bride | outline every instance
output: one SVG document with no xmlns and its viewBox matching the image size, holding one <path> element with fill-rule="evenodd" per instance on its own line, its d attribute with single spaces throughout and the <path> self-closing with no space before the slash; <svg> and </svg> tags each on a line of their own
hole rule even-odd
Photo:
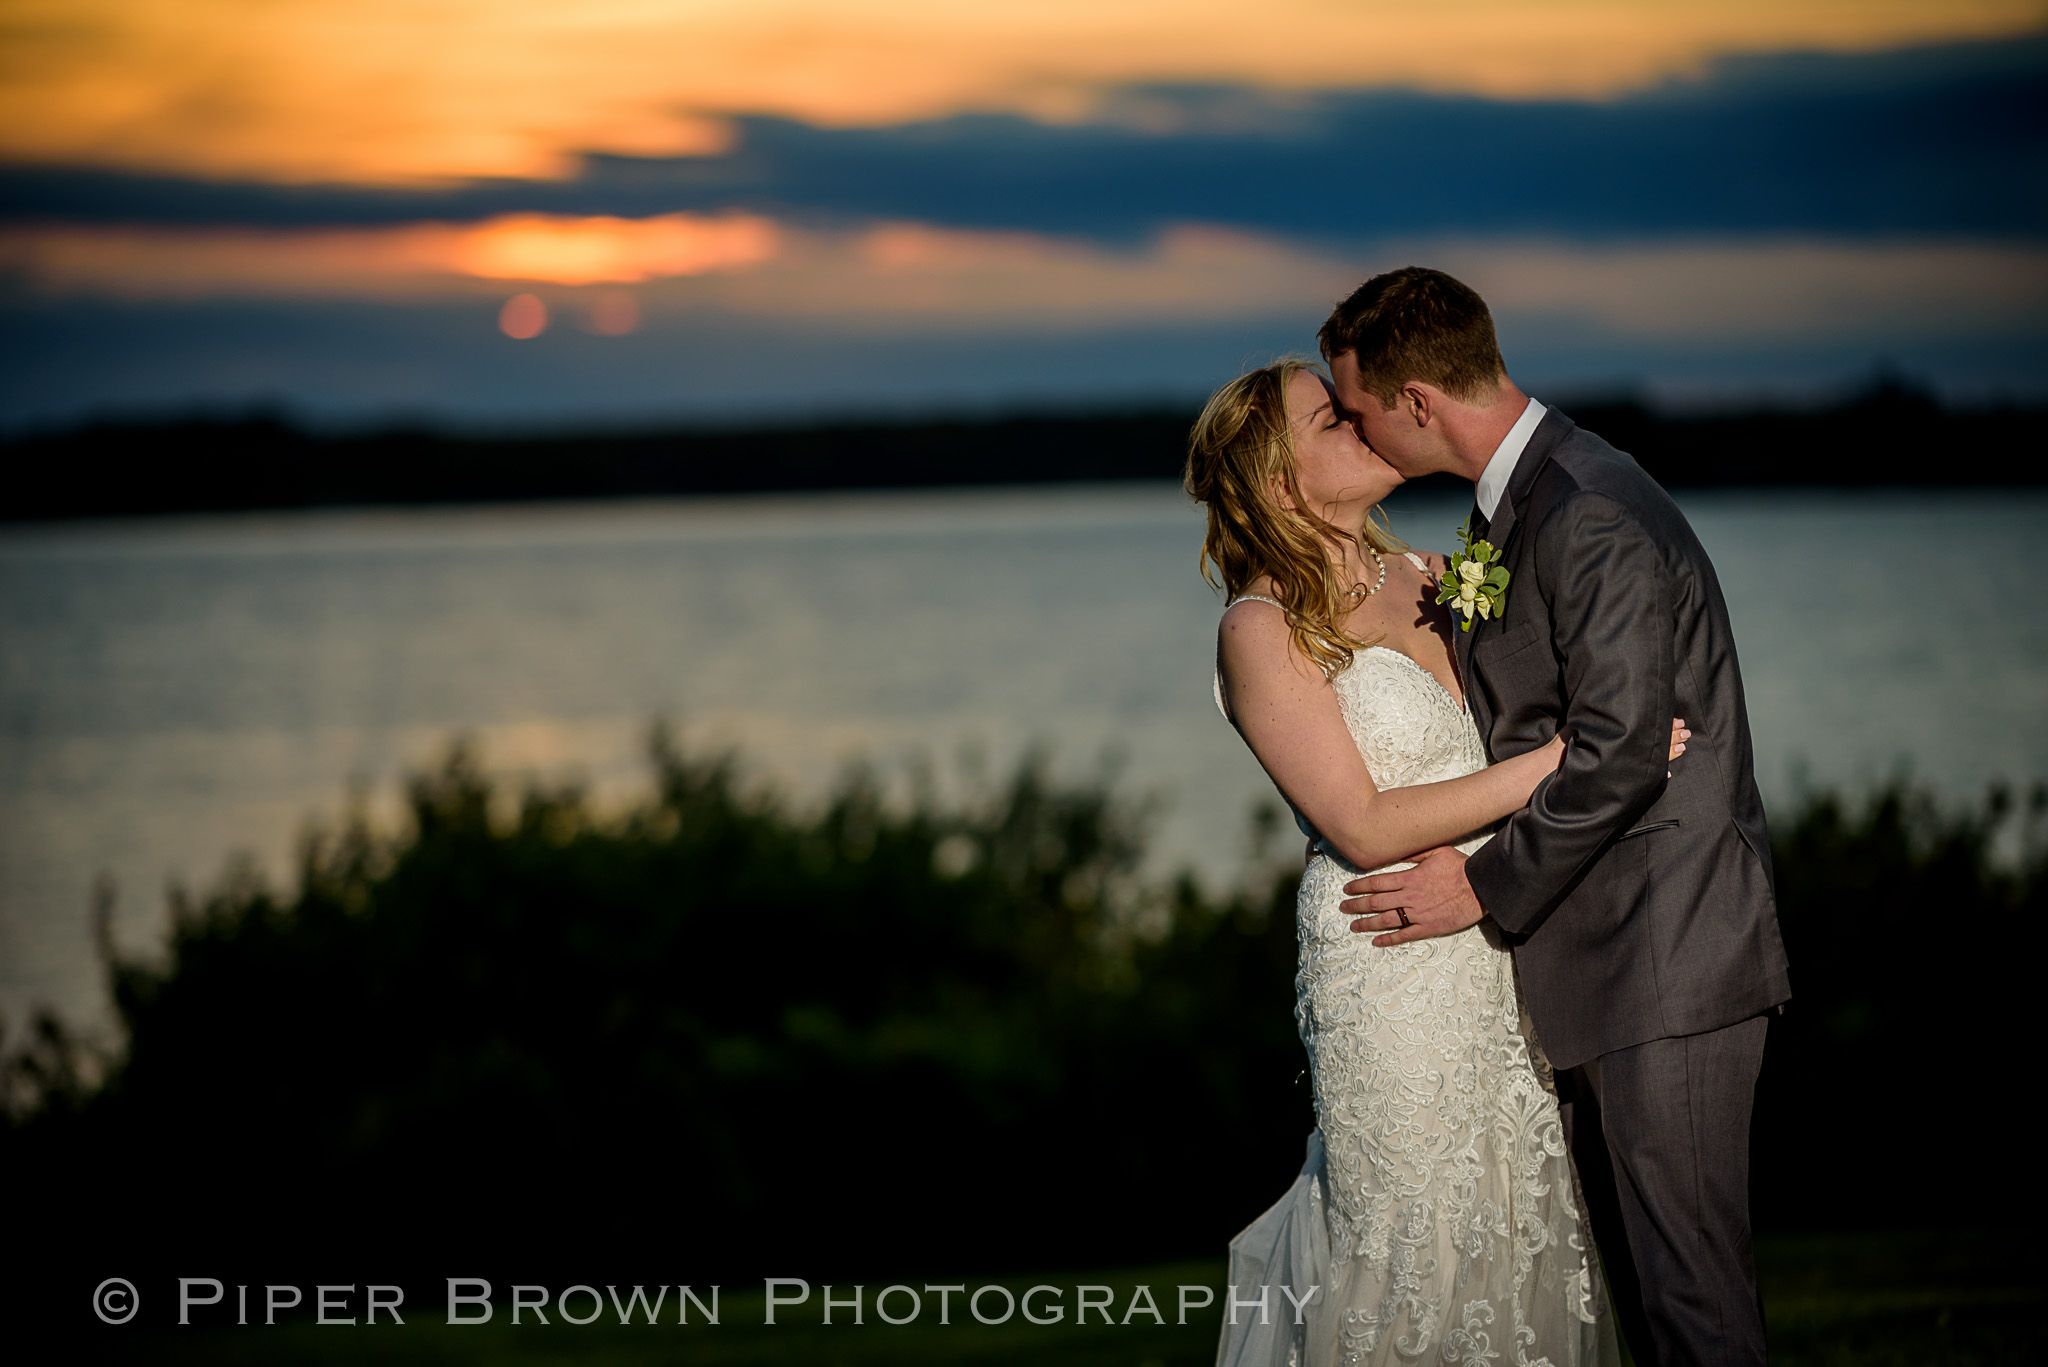
<svg viewBox="0 0 2048 1367">
<path fill-rule="evenodd" d="M 1418 851 L 1453 843 L 1468 854 L 1560 764 L 1566 739 L 1489 767 L 1452 663 L 1449 609 L 1435 605 L 1443 558 L 1407 552 L 1371 514 L 1402 478 L 1362 442 L 1317 371 L 1286 360 L 1239 377 L 1211 398 L 1191 435 L 1185 486 L 1209 511 L 1202 570 L 1230 596 L 1219 630 L 1217 700 L 1311 835 L 1313 856 L 1299 886 L 1296 1020 L 1310 1059 L 1317 1124 L 1302 1172 L 1286 1196 L 1234 1240 L 1219 1364 L 1291 1367 L 1424 1361 L 1563 1367 L 1618 1363 L 1620 1354 L 1567 1150 L 1550 1068 L 1528 1026 L 1510 957 L 1490 920 L 1454 935 L 1397 944 L 1353 932 L 1342 885 Z M 1673 755 L 1687 734 L 1674 724 Z"/>
</svg>

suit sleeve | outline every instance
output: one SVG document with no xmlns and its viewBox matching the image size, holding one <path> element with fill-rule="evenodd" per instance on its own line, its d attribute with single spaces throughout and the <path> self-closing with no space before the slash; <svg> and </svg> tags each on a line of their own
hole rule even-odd
<svg viewBox="0 0 2048 1367">
<path fill-rule="evenodd" d="M 1564 764 L 1537 787 L 1529 804 L 1467 862 L 1467 876 L 1484 909 L 1508 932 L 1527 935 L 1541 925 L 1588 868 L 1660 796 L 1667 782 L 1669 740 L 1675 693 L 1674 614 L 1668 571 L 1658 547 L 1627 506 L 1603 495 L 1580 492 L 1527 530 L 1533 538 L 1532 561 L 1550 607 L 1555 660 L 1561 671 L 1565 709 L 1562 725 L 1573 733 Z"/>
</svg>

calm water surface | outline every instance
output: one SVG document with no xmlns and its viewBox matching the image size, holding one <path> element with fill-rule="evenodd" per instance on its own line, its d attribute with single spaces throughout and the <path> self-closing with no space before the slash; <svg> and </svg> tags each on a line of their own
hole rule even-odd
<svg viewBox="0 0 2048 1367">
<path fill-rule="evenodd" d="M 1085 774 L 1107 749 L 1124 755 L 1127 786 L 1163 797 L 1157 856 L 1225 880 L 1241 867 L 1248 810 L 1271 790 L 1208 698 L 1217 601 L 1195 575 L 1200 515 L 1170 486 L 1004 492 L 812 496 L 484 510 L 316 513 L 0 531 L 0 1014 L 16 1028 L 33 1002 L 89 1023 L 105 1016 L 88 915 L 95 878 L 114 880 L 117 941 L 140 950 L 161 940 L 167 882 L 203 887 L 240 851 L 281 879 L 307 820 L 337 815 L 352 784 L 390 814 L 398 777 L 466 731 L 498 771 L 580 777 L 609 799 L 636 792 L 649 720 L 670 717 L 696 742 L 740 745 L 760 776 L 814 797 L 849 758 L 928 756 L 946 771 L 964 748 L 980 748 L 996 773 L 1029 741 L 1050 741 L 1062 769 Z M 2048 611 L 2019 574 L 2048 548 L 2048 493 L 1695 494 L 1682 501 L 1722 574 L 1743 657 L 1766 797 L 1783 801 L 1798 781 L 1861 784 L 1903 765 L 1961 795 L 1993 778 L 2048 776 Z M 1421 547 L 1445 548 L 1465 501 L 1413 495 L 1391 506 L 1396 529 Z"/>
</svg>

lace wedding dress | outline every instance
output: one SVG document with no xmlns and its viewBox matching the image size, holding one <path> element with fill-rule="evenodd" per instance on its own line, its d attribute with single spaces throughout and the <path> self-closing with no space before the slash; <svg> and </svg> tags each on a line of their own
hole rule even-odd
<svg viewBox="0 0 2048 1367">
<path fill-rule="evenodd" d="M 1470 1367 L 1608 1367 L 1621 1361 L 1565 1144 L 1550 1066 L 1534 1042 L 1509 955 L 1489 923 L 1449 936 L 1380 949 L 1340 909 L 1344 884 L 1362 873 L 1319 844 L 1298 893 L 1297 1022 L 1310 1059 L 1317 1122 L 1300 1175 L 1282 1199 L 1233 1240 L 1219 1367 L 1285 1367 L 1438 1362 Z M 1483 744 L 1468 713 L 1424 666 L 1388 647 L 1368 647 L 1332 682 L 1347 726 L 1380 789 L 1454 779 L 1486 766 Z M 1470 854 L 1485 836 L 1458 846 Z"/>
</svg>

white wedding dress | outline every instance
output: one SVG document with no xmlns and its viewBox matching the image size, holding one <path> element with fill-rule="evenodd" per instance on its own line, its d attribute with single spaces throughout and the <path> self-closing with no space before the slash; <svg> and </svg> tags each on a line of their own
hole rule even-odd
<svg viewBox="0 0 2048 1367">
<path fill-rule="evenodd" d="M 1290 1367 L 1437 1362 L 1473 1367 L 1607 1367 L 1621 1360 L 1565 1142 L 1550 1066 L 1535 1043 L 1509 955 L 1488 923 L 1449 936 L 1380 949 L 1340 909 L 1344 884 L 1363 873 L 1320 846 L 1298 891 L 1297 1022 L 1310 1059 L 1317 1128 L 1308 1138 L 1307 1162 L 1284 1197 L 1230 1243 L 1230 1284 L 1218 1367 Z M 1388 647 L 1368 647 L 1332 682 L 1347 726 L 1380 789 L 1454 779 L 1486 766 L 1483 744 L 1468 713 L 1423 665 Z M 1469 854 L 1483 836 L 1458 846 Z"/>
</svg>

